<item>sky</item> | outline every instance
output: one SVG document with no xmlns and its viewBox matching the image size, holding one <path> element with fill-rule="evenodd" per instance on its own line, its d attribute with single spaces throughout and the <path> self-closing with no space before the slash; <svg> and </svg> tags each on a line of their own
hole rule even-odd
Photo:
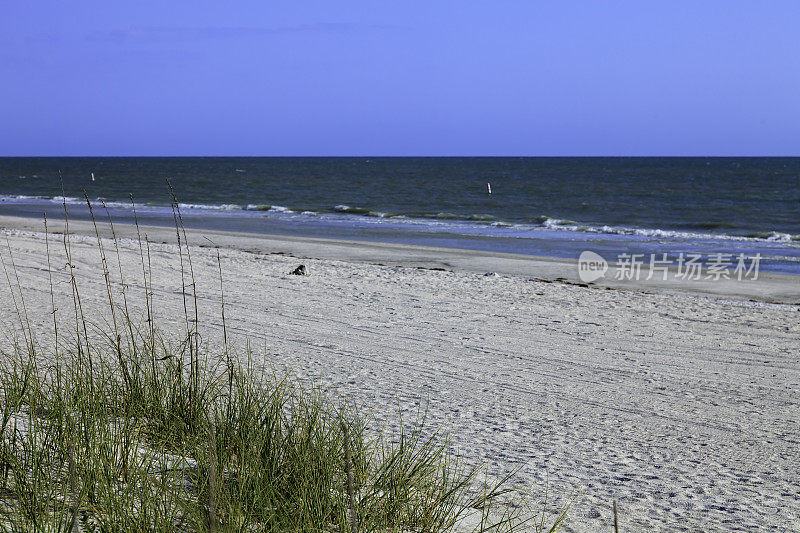
<svg viewBox="0 0 800 533">
<path fill-rule="evenodd" d="M 796 1 L 563 1 L 319 1 L 253 2 L 155 1 L 117 2 L 31 0 L 5 3 L 0 9 L 0 155 L 210 156 L 447 155 L 473 156 L 800 155 L 800 4 Z"/>
</svg>

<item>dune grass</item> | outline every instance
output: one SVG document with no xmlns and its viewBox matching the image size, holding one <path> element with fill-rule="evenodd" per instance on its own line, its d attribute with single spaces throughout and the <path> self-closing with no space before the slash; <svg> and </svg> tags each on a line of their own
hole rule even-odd
<svg viewBox="0 0 800 533">
<path fill-rule="evenodd" d="M 181 270 L 184 312 L 182 333 L 166 335 L 158 329 L 148 238 L 138 237 L 145 308 L 130 308 L 113 221 L 108 217 L 113 239 L 102 239 L 96 230 L 98 252 L 108 297 L 105 312 L 85 309 L 72 265 L 68 211 L 64 205 L 65 226 L 59 242 L 45 231 L 49 264 L 52 246 L 63 246 L 71 291 L 68 331 L 54 316 L 63 302 L 57 302 L 50 277 L 53 346 L 41 347 L 37 341 L 10 246 L 0 256 L 19 325 L 16 342 L 0 350 L 0 528 L 16 531 L 345 531 L 513 531 L 518 530 L 557 531 L 563 523 L 566 510 L 549 526 L 527 509 L 525 497 L 508 487 L 508 478 L 492 484 L 481 483 L 475 469 L 466 469 L 452 452 L 446 436 L 419 423 L 390 436 L 374 430 L 354 406 L 265 371 L 248 348 L 237 351 L 229 343 L 224 312 L 224 270 L 218 257 L 223 340 L 217 353 L 198 334 L 198 305 L 192 260 L 177 202 L 173 195 L 178 260 Z"/>
</svg>

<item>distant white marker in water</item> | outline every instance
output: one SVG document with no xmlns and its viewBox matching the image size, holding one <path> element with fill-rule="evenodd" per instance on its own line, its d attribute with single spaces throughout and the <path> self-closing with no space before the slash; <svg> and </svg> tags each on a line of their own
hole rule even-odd
<svg viewBox="0 0 800 533">
<path fill-rule="evenodd" d="M 95 181 L 95 177 L 93 172 L 92 171 L 91 176 L 92 181 Z"/>
<path fill-rule="evenodd" d="M 489 195 L 491 195 L 492 194 L 491 187 L 490 183 L 487 182 L 487 190 Z"/>
</svg>

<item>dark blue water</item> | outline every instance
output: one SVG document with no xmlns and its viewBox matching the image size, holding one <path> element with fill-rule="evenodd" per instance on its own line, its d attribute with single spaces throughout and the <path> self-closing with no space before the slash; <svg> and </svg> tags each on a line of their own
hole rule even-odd
<svg viewBox="0 0 800 533">
<path fill-rule="evenodd" d="M 767 270 L 800 273 L 800 158 L 0 158 L 0 214 L 40 216 L 43 211 L 58 210 L 62 193 L 58 172 L 63 174 L 63 192 L 75 216 L 84 216 L 83 191 L 93 200 L 103 198 L 118 218 L 130 217 L 130 194 L 134 197 L 146 222 L 171 224 L 170 194 L 165 178 L 170 179 L 189 225 L 242 231 L 387 241 L 574 258 L 585 248 L 608 253 L 761 253 Z"/>
</svg>

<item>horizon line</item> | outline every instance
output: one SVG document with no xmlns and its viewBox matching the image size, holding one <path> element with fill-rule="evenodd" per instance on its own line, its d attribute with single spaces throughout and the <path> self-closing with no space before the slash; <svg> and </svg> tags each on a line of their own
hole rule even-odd
<svg viewBox="0 0 800 533">
<path fill-rule="evenodd" d="M 212 155 L 187 155 L 183 154 L 157 155 L 84 155 L 0 155 L 1 159 L 22 158 L 799 158 L 800 154 L 792 155 L 769 155 L 757 154 L 735 155 L 721 155 L 717 154 L 693 155 L 672 154 L 668 155 L 622 155 L 592 154 L 570 155 L 467 155 L 452 154 L 432 155 L 383 155 L 379 154 L 325 155 L 238 155 L 231 154 L 227 155 L 216 154 Z"/>
</svg>

